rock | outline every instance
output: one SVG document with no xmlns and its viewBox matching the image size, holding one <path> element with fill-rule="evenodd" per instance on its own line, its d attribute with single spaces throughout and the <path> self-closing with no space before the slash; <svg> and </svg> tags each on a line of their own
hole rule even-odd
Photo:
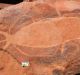
<svg viewBox="0 0 80 75">
<path fill-rule="evenodd" d="M 6 7 L 11 6 L 11 4 L 0 3 L 0 9 L 2 9 Z"/>
<path fill-rule="evenodd" d="M 70 1 L 70 6 L 65 10 L 66 6 L 64 5 L 63 9 L 61 9 L 61 5 L 57 8 L 50 3 L 50 1 L 48 4 L 48 0 L 47 1 L 41 2 L 38 1 L 28 2 L 25 1 L 19 4 L 8 7 L 1 10 L 0 11 L 0 51 L 3 51 L 1 52 L 6 53 L 11 56 L 10 60 L 15 60 L 15 63 L 19 65 L 17 66 L 11 61 L 8 62 L 11 64 L 8 69 L 13 66 L 12 64 L 14 64 L 14 66 L 16 66 L 13 71 L 8 71 L 11 75 L 13 75 L 13 72 L 17 70 L 16 68 L 18 67 L 19 69 L 18 71 L 14 73 L 14 75 L 18 75 L 20 69 L 21 72 L 22 70 L 21 75 L 23 75 L 23 69 L 25 74 L 26 75 L 57 75 L 55 74 L 64 75 L 75 74 L 79 72 L 80 72 L 80 50 L 80 10 L 78 2 L 77 3 L 74 1 L 74 5 L 76 5 L 76 7 L 74 9 L 73 6 L 73 2 Z M 30 62 L 29 63 L 30 66 L 22 68 L 20 68 L 22 64 L 24 61 Z M 7 61 L 8 59 L 7 55 L 3 55 L 3 60 Z M 66 1 L 61 1 L 61 4 L 66 3 Z M 3 75 L 7 72 L 7 68 L 4 70 L 4 74 Z M 5 67 L 4 65 L 1 65 L 1 69 L 2 67 L 6 68 Z M 71 5 L 72 8 L 71 8 L 72 10 L 69 9 L 70 7 Z M 9 65 L 5 63 L 3 63 L 6 65 Z M 68 2 L 67 4 L 69 4 L 69 1 Z M 57 1 L 56 6 L 58 3 Z M 52 3 L 55 4 L 55 2 Z"/>
</svg>

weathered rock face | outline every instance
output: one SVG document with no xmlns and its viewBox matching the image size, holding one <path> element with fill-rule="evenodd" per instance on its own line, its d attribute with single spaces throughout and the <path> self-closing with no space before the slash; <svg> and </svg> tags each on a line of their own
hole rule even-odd
<svg viewBox="0 0 80 75">
<path fill-rule="evenodd" d="M 11 4 L 8 4 L 0 3 L 0 10 L 6 7 L 11 6 Z"/>
<path fill-rule="evenodd" d="M 2 57 L 0 64 L 1 62 L 0 69 L 0 74 L 5 75 L 24 75 L 22 74 L 29 75 L 74 75 L 80 72 L 80 6 L 78 2 L 74 1 L 60 1 L 60 3 L 64 5 L 62 8 L 62 5 L 59 5 L 59 2 L 54 3 L 53 1 L 54 7 L 50 1 L 48 4 L 48 0 L 46 0 L 43 2 L 36 1 L 30 2 L 26 2 L 26 1 L 16 5 L 11 6 L 0 11 L 0 54 L 1 59 Z M 20 66 L 23 61 L 28 61 L 30 65 L 24 68 Z M 12 65 L 7 66 L 6 61 L 8 61 L 7 57 L 10 57 L 10 61 L 8 62 Z M 13 68 L 15 69 L 11 69 L 14 65 L 15 66 L 17 66 Z M 75 5 L 75 7 L 72 6 Z M 3 52 L 3 55 L 1 55 L 2 54 Z M 4 73 L 1 72 L 3 71 Z M 12 73 L 15 72 L 14 74 Z M 6 66 L 6 70 L 5 68 Z M 10 68 L 11 70 L 9 70 Z M 3 62 L 4 61 L 6 62 Z"/>
</svg>

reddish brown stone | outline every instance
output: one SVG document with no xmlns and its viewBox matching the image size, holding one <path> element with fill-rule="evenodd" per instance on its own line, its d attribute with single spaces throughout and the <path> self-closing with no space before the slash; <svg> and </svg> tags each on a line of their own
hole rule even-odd
<svg viewBox="0 0 80 75">
<path fill-rule="evenodd" d="M 0 3 L 0 9 L 2 9 L 6 7 L 11 6 L 11 4 Z"/>
<path fill-rule="evenodd" d="M 73 2 L 68 3 L 61 1 L 61 4 L 63 4 L 63 10 L 61 5 L 58 6 L 58 1 L 56 4 L 55 2 L 52 4 L 57 5 L 57 8 L 50 3 L 50 1 L 48 4 L 48 0 L 47 1 L 41 2 L 37 1 L 31 2 L 23 2 L 19 4 L 11 6 L 1 10 L 0 13 L 0 74 L 5 75 L 68 75 L 72 74 L 72 75 L 76 74 L 80 72 L 80 8 L 76 6 L 79 6 L 78 2 L 73 1 L 75 6 L 74 8 L 70 6 L 73 5 Z M 30 65 L 26 67 L 22 67 L 21 64 L 21 63 L 25 61 L 29 61 Z M 66 6 L 62 3 L 68 4 L 69 6 L 68 8 L 66 4 Z M 66 7 L 66 11 L 65 9 Z"/>
</svg>

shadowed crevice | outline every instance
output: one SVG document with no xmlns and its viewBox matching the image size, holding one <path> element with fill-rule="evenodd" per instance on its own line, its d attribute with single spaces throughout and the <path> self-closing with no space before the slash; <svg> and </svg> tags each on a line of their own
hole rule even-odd
<svg viewBox="0 0 80 75">
<path fill-rule="evenodd" d="M 76 75 L 80 75 L 80 73 L 76 73 L 78 74 L 74 74 Z"/>
<path fill-rule="evenodd" d="M 17 4 L 21 2 L 23 2 L 23 0 L 0 0 L 0 3 L 11 4 Z"/>
</svg>

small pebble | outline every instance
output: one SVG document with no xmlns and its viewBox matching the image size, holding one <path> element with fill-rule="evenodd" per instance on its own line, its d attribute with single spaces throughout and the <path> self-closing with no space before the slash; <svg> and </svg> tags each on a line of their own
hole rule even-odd
<svg viewBox="0 0 80 75">
<path fill-rule="evenodd" d="M 21 66 L 24 67 L 28 67 L 30 65 L 29 61 L 25 61 L 21 63 Z"/>
</svg>

